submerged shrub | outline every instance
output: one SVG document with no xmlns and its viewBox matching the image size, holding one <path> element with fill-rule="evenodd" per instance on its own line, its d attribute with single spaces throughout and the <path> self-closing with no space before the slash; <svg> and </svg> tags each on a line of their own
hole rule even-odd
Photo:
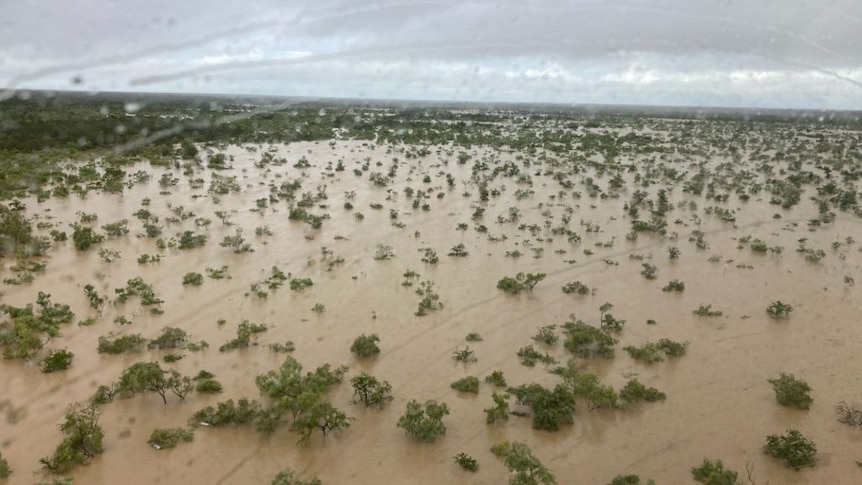
<svg viewBox="0 0 862 485">
<path fill-rule="evenodd" d="M 357 358 L 366 359 L 378 355 L 380 350 L 377 344 L 380 340 L 378 334 L 369 334 L 371 335 L 362 334 L 355 339 L 352 344 L 350 350 Z"/>
<path fill-rule="evenodd" d="M 811 388 L 804 380 L 798 379 L 792 374 L 781 373 L 778 379 L 768 379 L 768 382 L 772 385 L 776 395 L 776 399 L 782 406 L 794 407 L 798 409 L 808 410 L 813 401 L 810 395 Z"/>
<path fill-rule="evenodd" d="M 479 379 L 473 376 L 469 376 L 458 380 L 452 383 L 450 387 L 458 391 L 472 393 L 477 394 L 479 390 Z"/>
<path fill-rule="evenodd" d="M 443 421 L 443 417 L 449 414 L 448 406 L 444 403 L 439 403 L 435 400 L 428 400 L 422 405 L 414 399 L 407 403 L 405 412 L 396 423 L 397 427 L 404 429 L 406 433 L 420 441 L 427 442 L 432 442 L 442 435 L 446 433 L 446 427 Z"/>
<path fill-rule="evenodd" d="M 702 464 L 698 467 L 692 467 L 691 472 L 694 480 L 707 485 L 737 485 L 738 473 L 732 470 L 725 469 L 721 460 L 713 460 L 704 459 Z"/>
<path fill-rule="evenodd" d="M 181 442 L 191 442 L 194 437 L 194 430 L 185 428 L 156 428 L 151 434 L 147 443 L 157 450 L 162 449 L 173 448 Z"/>
<path fill-rule="evenodd" d="M 74 357 L 73 353 L 65 349 L 57 350 L 51 352 L 41 363 L 41 370 L 44 374 L 67 369 L 71 364 Z"/>
<path fill-rule="evenodd" d="M 806 438 L 797 430 L 788 430 L 786 434 L 782 435 L 769 435 L 764 446 L 763 451 L 767 454 L 782 460 L 786 466 L 794 470 L 799 470 L 805 467 L 811 467 L 815 466 L 817 449 L 815 444 L 810 440 Z"/>
<path fill-rule="evenodd" d="M 98 345 L 97 349 L 99 353 L 115 354 L 135 352 L 140 352 L 147 340 L 139 334 L 132 334 L 115 337 L 106 337 L 100 336 L 98 339 Z"/>
</svg>

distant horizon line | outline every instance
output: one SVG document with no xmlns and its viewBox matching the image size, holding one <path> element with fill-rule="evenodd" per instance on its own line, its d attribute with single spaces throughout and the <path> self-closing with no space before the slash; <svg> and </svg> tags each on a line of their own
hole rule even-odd
<svg viewBox="0 0 862 485">
<path fill-rule="evenodd" d="M 294 101 L 300 103 L 326 102 L 342 104 L 378 104 L 382 105 L 407 104 L 444 108 L 455 107 L 497 107 L 501 106 L 536 107 L 544 107 L 560 109 L 583 109 L 590 110 L 607 109 L 624 111 L 643 110 L 657 111 L 666 113 L 708 111 L 716 113 L 751 112 L 758 112 L 762 114 L 779 113 L 827 113 L 847 115 L 853 114 L 862 115 L 862 109 L 809 108 L 737 106 L 703 105 L 691 105 L 679 104 L 673 105 L 651 104 L 558 102 L 536 101 L 480 101 L 403 98 L 360 98 L 329 96 L 314 96 L 267 94 L 225 93 L 199 93 L 177 92 L 104 90 L 99 91 L 68 89 L 17 88 L 9 89 L 0 89 L 0 103 L 13 98 L 24 99 L 16 95 L 21 92 L 33 93 L 49 97 L 55 95 L 84 95 L 92 97 L 106 96 L 141 97 L 154 97 L 161 96 L 177 98 L 183 97 L 196 98 L 227 98 L 237 100 L 275 100 Z"/>
</svg>

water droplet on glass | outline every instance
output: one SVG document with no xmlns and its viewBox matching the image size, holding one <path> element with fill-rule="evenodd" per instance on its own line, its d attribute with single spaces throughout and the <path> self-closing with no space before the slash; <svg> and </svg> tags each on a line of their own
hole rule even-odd
<svg viewBox="0 0 862 485">
<path fill-rule="evenodd" d="M 134 102 L 129 102 L 125 103 L 124 108 L 127 113 L 135 113 L 139 110 L 140 110 L 142 106 L 140 103 Z"/>
</svg>

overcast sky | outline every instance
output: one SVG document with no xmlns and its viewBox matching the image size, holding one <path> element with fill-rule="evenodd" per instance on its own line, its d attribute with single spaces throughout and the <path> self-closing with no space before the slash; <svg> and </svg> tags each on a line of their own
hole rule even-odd
<svg viewBox="0 0 862 485">
<path fill-rule="evenodd" d="M 219 0 L 197 1 L 159 0 L 4 0 L 0 13 L 0 88 L 79 89 L 93 91 L 140 91 L 402 99 L 862 109 L 862 0 L 496 0 L 398 0 L 379 2 L 356 0 Z"/>
</svg>

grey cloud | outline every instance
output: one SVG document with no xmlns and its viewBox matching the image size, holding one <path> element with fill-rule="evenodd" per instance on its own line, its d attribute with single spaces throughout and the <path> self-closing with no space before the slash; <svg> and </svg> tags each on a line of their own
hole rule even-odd
<svg viewBox="0 0 862 485">
<path fill-rule="evenodd" d="M 163 0 L 130 3 L 104 0 L 51 0 L 39 3 L 13 2 L 0 26 L 0 86 L 67 87 L 70 76 L 83 74 L 92 89 L 267 91 L 273 94 L 351 96 L 355 93 L 389 97 L 504 97 L 508 100 L 573 99 L 629 99 L 641 93 L 643 102 L 653 102 L 657 97 L 687 103 L 697 94 L 712 103 L 806 103 L 833 106 L 862 93 L 862 2 L 851 0 L 765 0 L 756 2 L 724 0 L 498 1 L 416 0 L 369 2 L 331 0 L 288 2 L 269 0 L 182 2 Z M 832 98 L 819 87 L 806 82 L 831 86 Z M 769 81 L 775 90 L 798 90 L 791 93 L 769 93 Z M 554 66 L 546 75 L 536 75 L 544 66 Z"/>
</svg>

